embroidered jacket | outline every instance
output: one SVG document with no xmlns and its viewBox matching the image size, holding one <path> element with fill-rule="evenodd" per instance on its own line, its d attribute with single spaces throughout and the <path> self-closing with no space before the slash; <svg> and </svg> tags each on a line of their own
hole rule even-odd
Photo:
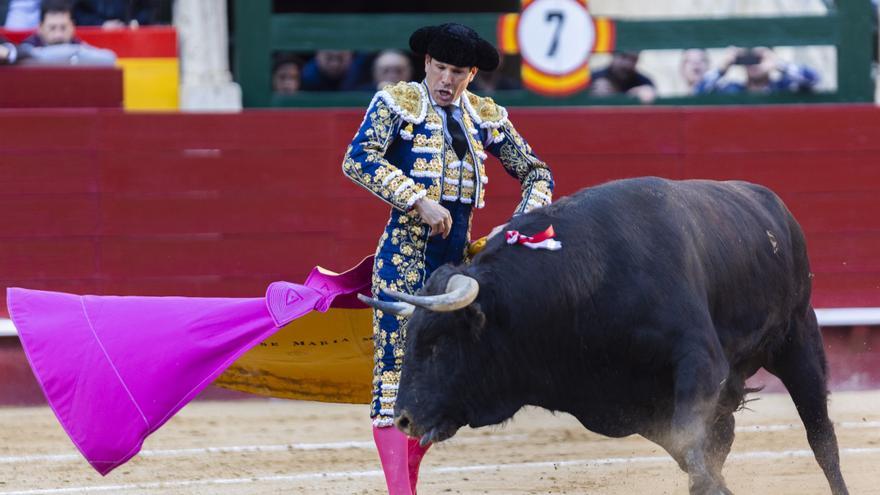
<svg viewBox="0 0 880 495">
<path fill-rule="evenodd" d="M 484 165 L 487 150 L 499 159 L 507 172 L 521 183 L 522 199 L 514 214 L 549 204 L 552 199 L 553 180 L 549 168 L 533 152 L 508 119 L 506 110 L 487 97 L 481 97 L 465 91 L 461 98 L 462 118 L 470 150 L 461 161 L 445 138 L 442 118 L 432 106 L 424 84 L 402 82 L 378 92 L 372 100 L 361 126 L 347 150 L 343 164 L 343 173 L 400 211 L 408 211 L 421 196 L 434 200 L 460 201 L 482 209 L 488 179 Z"/>
</svg>

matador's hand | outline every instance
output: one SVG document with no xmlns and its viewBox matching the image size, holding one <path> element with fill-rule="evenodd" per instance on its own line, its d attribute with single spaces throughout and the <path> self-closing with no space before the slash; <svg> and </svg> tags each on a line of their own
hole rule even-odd
<svg viewBox="0 0 880 495">
<path fill-rule="evenodd" d="M 413 204 L 414 209 L 419 213 L 421 221 L 430 226 L 431 230 L 430 235 L 442 234 L 444 240 L 451 233 L 452 221 L 451 215 L 448 210 L 437 202 L 433 200 L 425 198 L 421 198 Z"/>
</svg>

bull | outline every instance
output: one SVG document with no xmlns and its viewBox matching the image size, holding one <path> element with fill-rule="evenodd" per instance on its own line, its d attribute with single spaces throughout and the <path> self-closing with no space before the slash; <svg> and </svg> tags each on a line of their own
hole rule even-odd
<svg viewBox="0 0 880 495">
<path fill-rule="evenodd" d="M 590 431 L 615 438 L 637 433 L 663 447 L 688 475 L 690 494 L 730 494 L 721 472 L 734 438 L 734 412 L 745 403 L 747 379 L 763 367 L 781 379 L 795 404 L 816 459 L 835 495 L 848 493 L 840 468 L 837 439 L 827 411 L 827 363 L 811 299 L 811 275 L 803 231 L 781 200 L 767 188 L 745 182 L 685 181 L 642 178 L 617 181 L 586 189 L 548 206 L 514 218 L 508 227 L 526 233 L 540 232 L 552 225 L 563 247 L 559 251 L 532 250 L 506 244 L 502 236 L 493 237 L 469 265 L 440 267 L 416 296 L 389 291 L 399 302 L 369 301 L 377 308 L 410 316 L 395 421 L 398 429 L 427 443 L 448 440 L 464 424 L 474 428 L 504 422 L 526 404 L 571 413 Z"/>
</svg>

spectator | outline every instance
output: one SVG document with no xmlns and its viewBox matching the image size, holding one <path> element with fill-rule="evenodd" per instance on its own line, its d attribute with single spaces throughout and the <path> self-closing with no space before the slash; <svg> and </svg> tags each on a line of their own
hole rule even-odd
<svg viewBox="0 0 880 495">
<path fill-rule="evenodd" d="M 11 64 L 15 63 L 17 56 L 17 50 L 14 44 L 10 42 L 4 37 L 0 34 L 0 65 L 4 65 Z"/>
<path fill-rule="evenodd" d="M 311 61 L 305 64 L 302 71 L 302 89 L 308 91 L 344 91 L 357 90 L 363 83 L 362 77 L 365 61 L 364 57 L 347 50 L 319 50 Z"/>
<path fill-rule="evenodd" d="M 689 94 L 696 94 L 697 88 L 699 84 L 710 67 L 708 53 L 703 49 L 687 49 L 682 54 L 680 69 L 680 73 L 688 88 Z"/>
<path fill-rule="evenodd" d="M 411 81 L 413 76 L 413 69 L 412 64 L 408 56 L 400 50 L 383 50 L 376 58 L 373 63 L 372 72 L 372 90 L 382 90 L 386 85 L 404 81 Z"/>
<path fill-rule="evenodd" d="M 100 26 L 105 29 L 118 29 L 128 27 L 134 28 L 142 24 L 151 24 L 155 21 L 156 9 L 155 0 L 76 0 L 74 4 L 73 17 L 76 24 L 82 26 Z"/>
<path fill-rule="evenodd" d="M 760 47 L 749 50 L 741 48 L 731 47 L 727 51 L 719 68 L 707 71 L 697 87 L 697 94 L 714 93 L 747 93 L 802 92 L 811 92 L 819 81 L 819 74 L 811 68 L 783 61 L 770 48 Z M 733 65 L 745 66 L 746 77 L 745 83 L 726 80 L 725 75 Z"/>
<path fill-rule="evenodd" d="M 636 67 L 639 59 L 639 52 L 615 52 L 609 66 L 594 73 L 590 91 L 597 96 L 606 96 L 612 94 L 623 94 L 634 96 L 639 99 L 641 103 L 648 104 L 653 102 L 656 98 L 656 90 L 652 81 L 648 77 L 637 71 Z"/>
<path fill-rule="evenodd" d="M 0 11 L 4 11 L 3 7 L 6 7 L 5 11 L 6 15 L 5 19 L 0 18 L 0 24 L 4 25 L 6 29 L 17 30 L 33 30 L 39 25 L 41 0 L 0 0 Z"/>
<path fill-rule="evenodd" d="M 274 93 L 284 95 L 289 95 L 299 92 L 301 88 L 301 71 L 302 63 L 298 56 L 290 54 L 282 54 L 276 58 L 273 69 L 272 84 Z"/>
<path fill-rule="evenodd" d="M 20 60 L 25 63 L 51 65 L 114 65 L 116 58 L 115 54 L 109 50 L 94 47 L 83 42 L 75 36 L 75 25 L 72 18 L 72 9 L 70 3 L 64 0 L 44 0 L 41 9 L 40 23 L 37 31 L 22 42 L 19 48 Z"/>
<path fill-rule="evenodd" d="M 479 71 L 470 85 L 468 89 L 481 94 L 491 94 L 499 90 L 515 90 L 521 87 L 518 80 L 509 76 L 504 73 L 504 67 L 507 60 L 503 55 L 499 55 L 500 64 L 498 69 L 494 71 Z"/>
</svg>

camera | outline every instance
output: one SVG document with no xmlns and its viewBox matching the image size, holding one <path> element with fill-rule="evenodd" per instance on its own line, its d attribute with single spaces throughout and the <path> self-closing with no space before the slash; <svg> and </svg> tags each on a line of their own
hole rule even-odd
<svg viewBox="0 0 880 495">
<path fill-rule="evenodd" d="M 739 65 L 755 65 L 761 63 L 761 56 L 753 51 L 748 51 L 737 56 L 734 61 L 734 64 Z"/>
</svg>

